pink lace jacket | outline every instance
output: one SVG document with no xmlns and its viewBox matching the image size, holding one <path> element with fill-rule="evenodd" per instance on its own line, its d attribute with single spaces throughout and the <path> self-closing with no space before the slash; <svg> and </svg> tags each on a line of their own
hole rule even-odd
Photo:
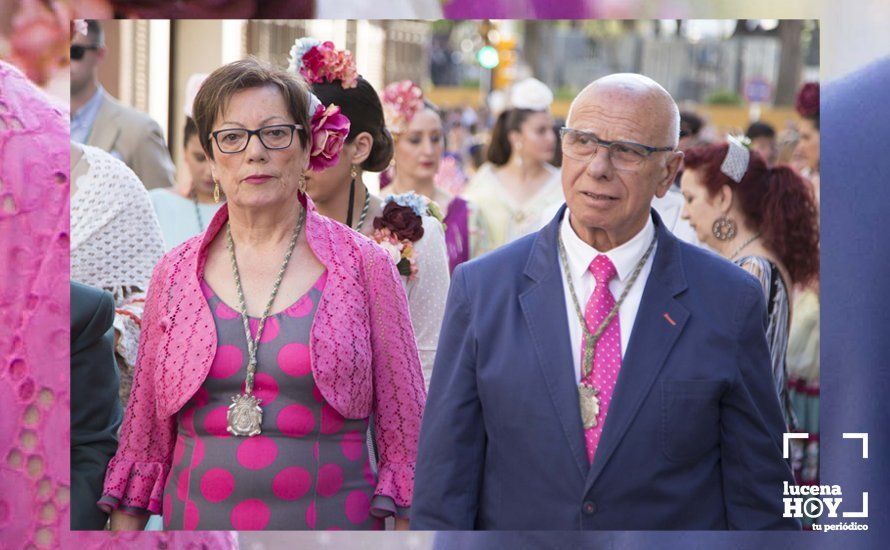
<svg viewBox="0 0 890 550">
<path fill-rule="evenodd" d="M 405 293 L 395 266 L 389 255 L 374 243 L 350 229 L 318 214 L 307 195 L 300 193 L 300 200 L 306 209 L 305 236 L 312 251 L 329 272 L 310 335 L 311 368 L 316 383 L 324 398 L 346 418 L 365 418 L 373 413 L 378 451 L 378 484 L 374 495 L 391 497 L 397 506 L 410 507 L 413 491 L 414 469 L 425 390 Z M 218 342 L 212 315 L 199 287 L 210 243 L 229 219 L 226 205 L 217 212 L 205 233 L 183 243 L 162 258 L 152 276 L 143 317 L 142 332 L 130 402 L 122 425 L 119 450 L 108 466 L 102 501 L 125 510 L 140 509 L 162 514 L 162 494 L 171 463 L 176 433 L 175 415 L 201 387 L 209 371 Z"/>
</svg>

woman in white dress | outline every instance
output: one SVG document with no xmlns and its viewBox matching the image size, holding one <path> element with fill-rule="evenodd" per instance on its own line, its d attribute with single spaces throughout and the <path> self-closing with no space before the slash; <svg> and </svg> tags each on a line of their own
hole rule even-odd
<svg viewBox="0 0 890 550">
<path fill-rule="evenodd" d="M 516 84 L 510 93 L 510 106 L 499 115 L 493 129 L 488 151 L 488 162 L 479 169 L 468 185 L 466 198 L 477 205 L 486 237 L 485 247 L 473 247 L 475 255 L 487 252 L 539 229 L 544 224 L 543 213 L 563 202 L 563 193 L 558 169 L 550 164 L 556 148 L 556 135 L 553 128 L 554 124 L 550 109 L 553 99 L 552 92 L 541 82 L 535 79 L 527 79 Z"/>
<path fill-rule="evenodd" d="M 107 290 L 113 294 L 115 302 L 115 349 L 121 374 L 120 395 L 122 403 L 126 408 L 138 347 L 142 312 L 150 278 L 155 265 L 164 252 L 163 237 L 147 191 L 133 171 L 123 163 L 101 149 L 71 142 L 71 280 Z"/>
<path fill-rule="evenodd" d="M 318 41 L 308 38 L 297 41 L 292 52 L 291 70 L 304 75 L 323 106 L 338 105 L 350 122 L 350 130 L 337 163 L 319 171 L 307 174 L 307 191 L 321 214 L 340 222 L 373 239 L 377 230 L 384 226 L 390 217 L 385 209 L 391 203 L 412 205 L 415 211 L 426 210 L 420 218 L 422 229 L 420 238 L 412 243 L 413 261 L 409 271 L 400 270 L 407 295 L 413 329 L 427 387 L 431 376 L 450 279 L 443 223 L 428 208 L 430 203 L 421 197 L 399 196 L 382 198 L 372 195 L 363 181 L 364 172 L 380 172 L 388 166 L 393 156 L 394 141 L 385 124 L 383 109 L 377 92 L 366 80 L 355 73 L 354 64 L 344 64 L 348 68 L 341 72 L 316 66 L 310 71 L 303 67 L 302 56 L 318 45 Z M 308 59 L 320 57 L 310 55 Z"/>
<path fill-rule="evenodd" d="M 183 135 L 183 155 L 190 179 L 188 196 L 182 196 L 175 188 L 159 188 L 148 191 L 162 231 L 165 244 L 165 251 L 169 251 L 190 238 L 205 231 L 209 222 L 215 214 L 224 198 L 211 176 L 210 165 L 202 148 L 195 123 L 191 116 L 193 99 L 206 75 L 196 74 L 190 77 L 187 85 L 185 110 L 186 120 Z"/>
</svg>

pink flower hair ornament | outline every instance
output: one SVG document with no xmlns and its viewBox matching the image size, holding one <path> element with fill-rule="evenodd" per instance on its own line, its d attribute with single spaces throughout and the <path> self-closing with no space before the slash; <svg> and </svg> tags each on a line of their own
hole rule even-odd
<svg viewBox="0 0 890 550">
<path fill-rule="evenodd" d="M 288 70 L 292 73 L 302 75 L 310 84 L 339 81 L 344 89 L 356 87 L 358 78 L 355 62 L 351 52 L 337 49 L 331 41 L 322 42 L 314 38 L 308 37 L 296 40 L 290 51 Z"/>
<path fill-rule="evenodd" d="M 386 124 L 392 133 L 397 134 L 404 133 L 414 116 L 425 107 L 423 92 L 417 84 L 409 80 L 392 83 L 385 88 L 381 98 Z"/>
<path fill-rule="evenodd" d="M 341 111 L 339 107 L 333 104 L 326 106 L 319 104 L 311 118 L 309 169 L 315 171 L 320 171 L 336 165 L 350 130 L 350 121 Z"/>
</svg>

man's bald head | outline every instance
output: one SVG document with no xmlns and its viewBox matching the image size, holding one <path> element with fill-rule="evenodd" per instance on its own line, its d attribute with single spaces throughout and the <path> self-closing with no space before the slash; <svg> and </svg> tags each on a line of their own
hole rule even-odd
<svg viewBox="0 0 890 550">
<path fill-rule="evenodd" d="M 676 147 L 679 139 L 680 123 L 680 114 L 676 102 L 664 88 L 652 79 L 642 75 L 633 73 L 617 73 L 602 77 L 587 85 L 571 103 L 567 125 L 574 128 L 574 115 L 591 110 L 608 109 L 608 105 L 623 106 L 633 105 L 633 109 L 621 111 L 638 113 L 638 120 L 632 124 L 646 124 L 648 132 L 655 141 L 648 145 Z"/>
</svg>

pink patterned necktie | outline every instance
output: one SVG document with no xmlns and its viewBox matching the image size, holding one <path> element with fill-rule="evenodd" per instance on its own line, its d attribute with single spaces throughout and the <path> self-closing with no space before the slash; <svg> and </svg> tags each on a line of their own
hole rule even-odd
<svg viewBox="0 0 890 550">
<path fill-rule="evenodd" d="M 596 426 L 585 431 L 585 437 L 588 459 L 592 463 L 599 443 L 621 364 L 621 344 L 619 318 L 617 314 L 605 329 L 597 343 L 591 373 L 583 380 L 598 390 L 599 406 L 599 413 Z M 600 254 L 593 260 L 588 268 L 596 280 L 596 286 L 586 306 L 585 319 L 589 332 L 594 333 L 615 304 L 615 299 L 609 289 L 609 283 L 617 274 L 615 267 L 606 255 Z M 582 359 L 584 355 L 584 343 L 582 339 Z"/>
</svg>

